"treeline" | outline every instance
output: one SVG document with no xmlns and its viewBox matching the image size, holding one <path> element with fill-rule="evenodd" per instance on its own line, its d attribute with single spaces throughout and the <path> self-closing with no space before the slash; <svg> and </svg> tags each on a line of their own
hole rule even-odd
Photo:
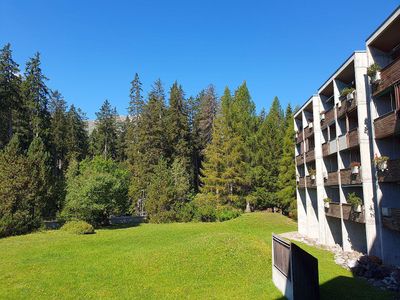
<svg viewBox="0 0 400 300">
<path fill-rule="evenodd" d="M 46 78 L 41 69 L 40 54 L 36 54 L 27 62 L 23 74 L 12 57 L 12 51 L 8 43 L 0 53 L 0 236 L 22 233 L 38 228 L 43 220 L 56 218 L 85 220 L 95 225 L 106 223 L 110 215 L 136 214 L 138 200 L 143 199 L 150 222 L 190 221 L 195 219 L 204 221 L 223 220 L 236 216 L 244 209 L 261 209 L 277 207 L 286 213 L 295 210 L 295 174 L 293 162 L 293 132 L 292 111 L 289 105 L 284 113 L 276 97 L 268 113 L 264 111 L 257 115 L 245 82 L 233 94 L 227 89 L 219 100 L 212 84 L 194 97 L 186 97 L 180 84 L 175 82 L 166 93 L 160 79 L 155 82 L 147 96 L 143 94 L 142 85 L 137 73 L 131 83 L 127 118 L 122 122 L 115 109 L 107 99 L 96 114 L 96 125 L 92 133 L 88 135 L 86 118 L 80 109 L 68 105 L 61 93 L 48 87 Z"/>
</svg>

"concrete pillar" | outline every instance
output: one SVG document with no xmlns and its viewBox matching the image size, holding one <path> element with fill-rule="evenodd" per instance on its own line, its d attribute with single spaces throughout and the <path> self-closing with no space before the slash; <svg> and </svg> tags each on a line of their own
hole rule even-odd
<svg viewBox="0 0 400 300">
<path fill-rule="evenodd" d="M 371 123 L 371 115 L 369 112 L 369 80 L 367 75 L 368 59 L 367 53 L 361 52 L 357 52 L 355 55 L 355 77 L 357 89 L 357 107 L 359 127 L 358 130 L 360 146 L 362 184 L 363 192 L 365 215 L 365 225 L 367 245 L 367 253 L 370 255 L 376 255 L 382 257 L 380 236 L 378 227 L 380 222 L 377 213 L 380 214 L 374 198 L 374 179 L 372 167 L 373 155 L 373 135 Z"/>
</svg>

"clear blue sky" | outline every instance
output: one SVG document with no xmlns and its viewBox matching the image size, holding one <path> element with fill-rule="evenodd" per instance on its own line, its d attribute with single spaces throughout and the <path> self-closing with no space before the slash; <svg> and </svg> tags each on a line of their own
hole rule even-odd
<svg viewBox="0 0 400 300">
<path fill-rule="evenodd" d="M 44 73 L 49 79 L 49 88 L 60 90 L 68 102 L 81 107 L 91 119 L 105 98 L 109 99 L 121 115 L 125 114 L 128 101 L 129 85 L 135 72 L 139 72 L 146 95 L 153 81 L 160 77 L 167 89 L 175 79 L 182 84 L 187 96 L 194 95 L 210 83 L 214 84 L 221 95 L 226 84 L 233 90 L 245 79 L 259 111 L 263 107 L 268 108 L 275 94 L 280 98 L 284 106 L 289 102 L 294 105 L 303 103 L 354 50 L 364 49 L 366 37 L 400 4 L 394 0 L 374 1 L 370 0 L 304 1 L 220 1 L 216 0 L 186 1 L 154 1 L 150 0 L 136 1 L 70 1 L 40 0 L 32 1 L 0 0 L 0 45 L 11 42 L 15 58 L 22 68 L 27 60 L 36 50 L 41 53 Z"/>
</svg>

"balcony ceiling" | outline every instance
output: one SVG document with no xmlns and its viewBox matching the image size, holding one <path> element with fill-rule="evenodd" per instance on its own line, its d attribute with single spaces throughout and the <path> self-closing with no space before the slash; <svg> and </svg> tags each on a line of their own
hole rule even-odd
<svg viewBox="0 0 400 300">
<path fill-rule="evenodd" d="M 332 81 L 319 93 L 322 95 L 327 97 L 331 97 L 332 96 L 334 92 L 333 85 L 333 81 Z"/>
<path fill-rule="evenodd" d="M 380 50 L 384 52 L 389 52 L 393 49 L 400 44 L 400 16 L 398 16 L 380 35 L 376 37 L 376 39 L 372 41 L 371 46 Z"/>
<path fill-rule="evenodd" d="M 354 82 L 355 78 L 354 61 L 348 65 L 336 78 L 338 80 L 348 85 L 350 85 Z"/>
</svg>

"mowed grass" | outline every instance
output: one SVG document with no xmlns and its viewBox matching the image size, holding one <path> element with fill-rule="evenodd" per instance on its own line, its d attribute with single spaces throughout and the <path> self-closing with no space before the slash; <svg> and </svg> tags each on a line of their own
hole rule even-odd
<svg viewBox="0 0 400 300">
<path fill-rule="evenodd" d="M 222 223 L 150 224 L 124 229 L 103 229 L 92 235 L 78 236 L 59 231 L 41 232 L 23 236 L 0 239 L 0 299 L 77 299 L 117 298 L 122 299 L 277 299 L 283 297 L 271 282 L 271 234 L 296 230 L 296 224 L 291 220 L 278 214 L 264 213 L 255 213 L 244 215 L 234 220 Z M 334 264 L 332 254 L 306 246 L 319 260 L 321 296 L 326 299 L 390 299 L 392 295 L 370 287 L 363 280 L 351 278 L 351 273 Z M 340 288 L 341 283 L 346 285 Z"/>
</svg>

